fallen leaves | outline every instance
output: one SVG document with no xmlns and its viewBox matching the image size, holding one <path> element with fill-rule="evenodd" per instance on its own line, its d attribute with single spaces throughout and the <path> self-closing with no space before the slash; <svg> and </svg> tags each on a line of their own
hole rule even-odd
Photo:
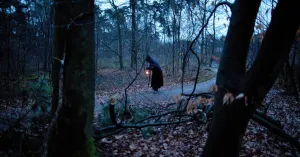
<svg viewBox="0 0 300 157">
<path fill-rule="evenodd" d="M 200 155 L 203 150 L 202 148 L 199 148 L 199 146 L 203 147 L 206 141 L 207 133 L 205 132 L 199 135 L 199 132 L 203 132 L 205 126 L 196 127 L 193 125 L 186 126 L 184 125 L 180 125 L 175 128 L 171 129 L 167 127 L 159 127 L 155 129 L 156 134 L 152 134 L 151 138 L 145 138 L 141 135 L 139 130 L 129 130 L 123 133 L 123 138 L 119 140 L 116 140 L 115 135 L 107 138 L 106 140 L 114 142 L 109 144 L 101 142 L 96 143 L 97 147 L 98 145 L 102 151 L 104 156 L 110 157 L 115 156 L 126 156 L 149 157 L 155 157 L 162 156 L 160 157 L 179 156 L 195 156 Z"/>
<path fill-rule="evenodd" d="M 234 97 L 232 93 L 226 93 L 223 98 L 223 105 L 226 105 L 227 103 L 227 105 L 232 103 L 234 101 Z"/>
<path fill-rule="evenodd" d="M 209 88 L 209 92 L 210 92 L 214 93 L 218 91 L 218 86 L 217 85 L 213 85 Z"/>
<path fill-rule="evenodd" d="M 215 100 L 213 99 L 215 98 L 211 98 L 211 100 L 210 98 L 207 105 L 213 105 Z"/>
<path fill-rule="evenodd" d="M 100 142 L 104 144 L 102 148 L 106 154 L 104 156 L 196 156 L 201 154 L 208 134 L 205 128 L 205 125 L 196 125 L 193 121 L 186 124 L 181 124 L 174 128 L 174 126 L 158 127 L 154 127 L 154 134 L 150 134 L 150 138 L 147 138 L 141 135 L 138 130 L 128 130 L 123 132 L 118 135 L 114 135 Z M 283 139 L 273 134 L 267 129 L 252 121 L 250 121 L 244 137 L 240 153 L 241 153 L 240 157 L 253 156 L 292 156 L 293 147 Z M 272 104 L 268 111 L 268 115 L 272 114 L 273 117 L 278 117 L 284 126 L 284 130 L 286 131 L 295 137 L 300 137 L 299 130 L 300 122 L 299 115 L 300 111 L 299 106 L 293 106 L 294 101 L 287 101 L 291 97 L 283 98 L 276 95 L 274 96 L 278 99 L 275 100 L 276 104 Z M 205 104 L 214 104 L 214 98 L 208 99 L 200 97 L 192 99 L 188 105 L 186 112 L 190 114 L 194 112 L 198 105 L 201 103 Z M 237 100 L 241 101 L 244 99 L 247 107 L 248 97 L 243 93 L 229 93 L 224 94 L 223 103 L 230 104 Z M 182 99 L 181 95 L 177 95 L 172 98 L 178 104 Z M 214 86 L 211 91 L 217 91 Z"/>
<path fill-rule="evenodd" d="M 200 97 L 202 96 L 198 97 L 196 101 L 198 105 L 199 104 L 202 103 L 202 104 L 206 104 L 208 101 L 208 99 L 204 97 Z"/>
<path fill-rule="evenodd" d="M 187 107 L 187 114 L 196 113 L 198 112 L 197 107 L 197 103 L 194 101 L 189 101 L 189 103 Z"/>
<path fill-rule="evenodd" d="M 245 93 L 242 93 L 238 94 L 235 98 L 234 95 L 231 93 L 226 93 L 223 98 L 223 105 L 224 105 L 228 104 L 226 105 L 233 103 L 234 100 L 238 100 L 244 98 L 245 100 L 245 106 L 248 106 L 248 97 L 243 94 Z"/>
</svg>

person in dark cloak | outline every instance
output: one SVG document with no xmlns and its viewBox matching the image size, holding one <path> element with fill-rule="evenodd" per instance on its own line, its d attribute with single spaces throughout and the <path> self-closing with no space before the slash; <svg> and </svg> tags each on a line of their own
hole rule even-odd
<svg viewBox="0 0 300 157">
<path fill-rule="evenodd" d="M 147 54 L 146 61 L 147 62 L 149 63 L 149 67 L 145 68 L 148 70 L 151 70 L 152 71 L 151 86 L 154 91 L 155 94 L 158 93 L 158 89 L 163 86 L 163 75 L 162 70 L 160 66 L 157 61 L 156 61 L 153 59 L 148 55 Z"/>
</svg>

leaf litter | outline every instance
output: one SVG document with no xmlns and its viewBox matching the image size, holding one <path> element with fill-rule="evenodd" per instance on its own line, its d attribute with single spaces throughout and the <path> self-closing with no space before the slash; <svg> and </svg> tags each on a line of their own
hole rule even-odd
<svg viewBox="0 0 300 157">
<path fill-rule="evenodd" d="M 167 157 L 196 156 L 194 157 L 200 156 L 204 148 L 208 135 L 208 124 L 204 124 L 200 125 L 195 122 L 188 122 L 188 123 L 176 125 L 155 127 L 151 128 L 153 129 L 150 136 L 145 136 L 142 131 L 148 128 L 136 129 L 128 129 L 118 134 L 106 137 L 97 143 L 97 145 L 107 157 L 114 156 L 136 156 L 143 157 L 162 156 Z M 252 156 L 254 157 L 277 156 L 290 157 L 299 155 L 299 151 L 286 140 L 269 131 L 268 129 L 250 119 L 247 129 L 243 138 L 240 153 L 240 157 L 248 157 Z M 280 121 L 285 132 L 291 135 L 299 141 L 300 139 L 300 121 L 299 117 L 300 111 L 300 103 L 295 100 L 293 96 L 284 95 L 282 91 L 275 89 L 271 89 L 265 100 L 269 100 L 273 99 L 273 102 L 268 110 L 267 115 Z M 155 110 L 161 111 L 157 106 Z M 153 104 L 147 104 L 151 106 L 153 109 Z M 173 97 L 176 100 L 180 98 Z M 163 102 L 166 104 L 170 102 Z"/>
</svg>

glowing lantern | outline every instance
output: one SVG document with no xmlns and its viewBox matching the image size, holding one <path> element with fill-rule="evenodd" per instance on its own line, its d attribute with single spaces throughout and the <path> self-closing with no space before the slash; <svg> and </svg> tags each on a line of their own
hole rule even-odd
<svg viewBox="0 0 300 157">
<path fill-rule="evenodd" d="M 150 75 L 151 74 L 151 70 L 147 69 L 146 68 L 145 73 L 146 75 Z"/>
</svg>

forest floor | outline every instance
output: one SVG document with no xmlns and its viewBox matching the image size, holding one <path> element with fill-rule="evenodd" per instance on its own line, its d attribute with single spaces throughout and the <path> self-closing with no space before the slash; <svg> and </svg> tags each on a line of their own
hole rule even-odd
<svg viewBox="0 0 300 157">
<path fill-rule="evenodd" d="M 128 156 L 146 157 L 151 156 L 168 157 L 199 156 L 203 150 L 208 134 L 208 123 L 204 124 L 199 124 L 195 122 L 182 123 L 184 124 L 141 128 L 143 129 L 127 129 L 113 135 L 103 138 L 96 143 L 98 151 L 106 157 L 115 156 Z M 255 156 L 266 157 L 298 157 L 300 152 L 286 140 L 278 136 L 263 126 L 251 120 L 248 125 L 243 141 L 240 153 L 240 157 L 251 157 Z M 165 85 L 158 94 L 153 94 L 151 90 L 147 86 L 148 82 L 147 77 L 141 75 L 133 85 L 128 92 L 129 103 L 136 106 L 137 112 L 148 110 L 154 111 L 156 114 L 166 112 L 168 104 L 174 102 L 173 97 L 181 92 L 181 80 L 175 77 L 170 77 L 165 80 Z M 268 110 L 267 115 L 279 121 L 282 126 L 284 131 L 295 138 L 300 142 L 300 107 L 300 103 L 295 100 L 293 96 L 287 95 L 285 91 L 280 88 L 272 88 L 269 93 L 266 99 L 267 102 L 272 102 Z M 133 76 L 129 79 L 125 77 L 131 75 L 117 71 L 108 73 L 111 75 L 122 76 L 123 82 L 118 84 L 104 84 L 97 86 L 98 89 L 96 99 L 96 115 L 102 108 L 98 106 L 104 105 L 107 101 L 107 97 L 117 93 L 122 94 L 127 86 L 125 82 L 130 82 Z M 207 69 L 200 72 L 200 77 L 205 76 L 204 82 L 197 84 L 197 89 L 195 93 L 206 92 L 211 85 L 215 83 L 215 74 L 216 70 L 209 70 Z M 186 77 L 184 85 L 184 93 L 190 93 L 195 79 L 191 75 Z M 122 91 L 116 86 L 121 86 Z M 101 76 L 103 80 L 105 80 L 105 76 Z"/>
<path fill-rule="evenodd" d="M 183 156 L 195 157 L 199 156 L 203 150 L 208 134 L 208 124 L 198 124 L 195 122 L 190 122 L 183 124 L 155 127 L 151 127 L 140 129 L 128 129 L 114 135 L 106 137 L 96 143 L 98 151 L 102 153 L 107 157 L 117 156 L 128 157 L 134 156 L 135 157 L 185 157 Z M 300 151 L 286 140 L 278 136 L 263 126 L 250 119 L 240 150 L 240 157 L 299 157 Z M 284 131 L 300 141 L 300 111 L 299 102 L 295 101 L 294 97 L 285 95 L 282 90 L 272 89 L 268 95 L 268 100 L 272 99 L 272 103 L 267 114 L 275 119 L 280 121 Z M 155 110 L 163 109 L 163 103 L 160 107 L 156 106 L 151 108 Z"/>
<path fill-rule="evenodd" d="M 125 129 L 118 133 L 103 138 L 95 143 L 99 153 L 106 157 L 116 156 L 125 157 L 145 157 L 149 156 L 160 157 L 179 157 L 188 156 L 195 157 L 199 156 L 203 150 L 208 134 L 209 121 L 212 119 L 208 116 L 208 123 L 200 124 L 195 121 L 174 125 L 147 127 L 140 129 Z M 10 108 L 4 107 L 0 114 L 7 119 L 13 120 L 20 118 L 19 124 L 24 128 L 22 134 L 18 133 L 12 132 L 11 138 L 0 140 L 0 157 L 20 156 L 24 150 L 32 150 L 26 147 L 38 148 L 43 140 L 43 136 L 47 130 L 48 122 L 47 118 L 39 113 L 40 107 L 36 109 L 37 100 L 32 98 L 39 98 L 41 95 L 33 95 L 28 102 L 29 106 L 23 110 L 22 105 L 18 105 L 14 108 Z M 179 71 L 176 75 L 166 75 L 164 78 L 164 85 L 158 94 L 153 94 L 152 90 L 148 87 L 148 77 L 142 73 L 136 80 L 128 90 L 128 103 L 132 108 L 132 112 L 141 117 L 168 112 L 175 106 L 167 106 L 171 103 L 175 104 L 173 97 L 181 93 L 181 75 Z M 240 151 L 240 157 L 300 157 L 300 152 L 286 140 L 278 136 L 263 126 L 250 119 Z M 267 115 L 279 121 L 285 132 L 300 142 L 300 103 L 294 97 L 289 95 L 280 87 L 276 86 L 271 89 L 266 98 L 266 102 L 272 102 L 268 110 Z M 99 69 L 98 73 L 96 90 L 95 119 L 94 123 L 95 127 L 106 127 L 99 121 L 110 122 L 110 119 L 101 119 L 109 97 L 116 94 L 120 95 L 124 95 L 124 90 L 133 79 L 135 75 L 135 71 L 122 71 L 114 69 Z M 216 69 L 203 68 L 200 72 L 197 87 L 195 93 L 207 92 L 208 88 L 215 83 Z M 195 72 L 191 71 L 185 75 L 184 84 L 184 93 L 190 93 L 193 88 L 195 80 Z M 0 123 L 0 137 L 5 133 L 3 129 L 7 128 L 9 124 Z M 27 115 L 33 108 L 35 111 L 27 116 L 40 117 L 37 119 L 29 118 L 27 119 L 19 115 Z M 165 121 L 170 120 L 177 121 L 164 116 L 161 120 Z M 21 100 L 17 99 L 17 104 L 23 104 Z M 22 142 L 19 136 L 24 134 L 24 138 Z M 37 150 L 33 152 L 33 154 L 40 154 Z M 132 123 L 128 119 L 125 123 Z M 104 124 L 109 127 L 112 124 Z M 19 142 L 23 143 L 22 148 Z M 32 119 L 32 121 L 27 120 Z"/>
</svg>

